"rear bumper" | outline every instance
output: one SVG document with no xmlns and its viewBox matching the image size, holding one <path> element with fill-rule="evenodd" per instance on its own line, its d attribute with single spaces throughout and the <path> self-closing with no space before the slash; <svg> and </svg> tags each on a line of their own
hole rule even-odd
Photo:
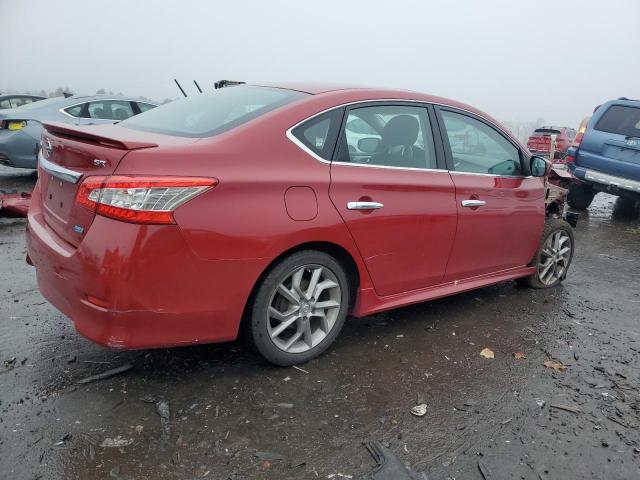
<svg viewBox="0 0 640 480">
<path fill-rule="evenodd" d="M 44 221 L 37 187 L 28 216 L 27 233 L 28 257 L 36 268 L 38 285 L 44 297 L 73 321 L 78 332 L 98 344 L 121 349 L 146 348 L 229 341 L 235 339 L 245 304 L 255 281 L 268 263 L 268 259 L 208 261 L 197 258 L 184 242 L 177 226 L 143 226 L 125 223 L 97 216 L 78 249 L 66 244 Z"/>
<path fill-rule="evenodd" d="M 575 176 L 582 180 L 600 185 L 604 187 L 604 190 L 614 192 L 620 190 L 624 190 L 640 194 L 640 181 L 628 179 L 612 175 L 595 170 L 582 167 L 576 166 L 573 172 Z"/>
</svg>

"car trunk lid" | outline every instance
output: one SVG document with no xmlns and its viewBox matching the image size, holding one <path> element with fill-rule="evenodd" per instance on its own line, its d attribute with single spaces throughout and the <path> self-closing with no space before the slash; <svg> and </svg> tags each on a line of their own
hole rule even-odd
<svg viewBox="0 0 640 480">
<path fill-rule="evenodd" d="M 85 177 L 92 176 L 108 176 L 113 174 L 119 163 L 130 150 L 158 147 L 154 141 L 141 141 L 135 138 L 139 133 L 111 125 L 103 126 L 81 127 L 47 122 L 42 139 L 42 150 L 39 156 L 39 182 L 45 222 L 63 239 L 74 246 L 78 246 L 95 216 L 94 212 L 76 203 L 75 198 L 78 189 Z"/>
</svg>

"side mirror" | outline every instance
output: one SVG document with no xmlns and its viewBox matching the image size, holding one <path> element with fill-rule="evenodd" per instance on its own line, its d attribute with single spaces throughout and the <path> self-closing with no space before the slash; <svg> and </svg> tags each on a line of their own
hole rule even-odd
<svg viewBox="0 0 640 480">
<path fill-rule="evenodd" d="M 538 156 L 532 156 L 530 160 L 530 171 L 532 176 L 537 177 L 545 177 L 550 169 L 551 164 L 547 160 L 542 157 Z"/>
<path fill-rule="evenodd" d="M 375 137 L 366 137 L 358 140 L 357 146 L 360 151 L 368 154 L 372 154 L 377 151 L 380 144 L 380 139 Z"/>
</svg>

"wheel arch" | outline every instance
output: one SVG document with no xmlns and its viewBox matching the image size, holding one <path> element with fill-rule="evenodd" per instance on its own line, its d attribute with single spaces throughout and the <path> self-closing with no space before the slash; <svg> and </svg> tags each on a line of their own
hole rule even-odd
<svg viewBox="0 0 640 480">
<path fill-rule="evenodd" d="M 327 241 L 309 241 L 291 247 L 277 255 L 263 270 L 253 284 L 243 310 L 241 322 L 241 331 L 243 330 L 242 325 L 246 324 L 254 297 L 259 285 L 268 273 L 281 261 L 290 255 L 299 251 L 308 250 L 315 250 L 323 252 L 330 255 L 336 259 L 343 267 L 349 281 L 350 291 L 350 309 L 355 305 L 358 289 L 361 283 L 362 278 L 359 266 L 353 255 L 344 247 L 336 243 Z"/>
</svg>

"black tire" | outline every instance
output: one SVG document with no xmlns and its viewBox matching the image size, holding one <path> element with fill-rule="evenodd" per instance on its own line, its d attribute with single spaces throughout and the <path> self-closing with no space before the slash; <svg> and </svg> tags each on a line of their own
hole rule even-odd
<svg viewBox="0 0 640 480">
<path fill-rule="evenodd" d="M 640 217 L 640 198 L 632 198 L 619 196 L 613 206 L 612 216 L 614 219 L 627 220 L 634 220 Z"/>
<path fill-rule="evenodd" d="M 348 278 L 341 264 L 333 257 L 323 252 L 314 250 L 305 250 L 291 254 L 273 266 L 257 287 L 249 313 L 246 326 L 246 337 L 252 345 L 268 362 L 280 366 L 287 366 L 304 363 L 322 354 L 334 341 L 339 334 L 347 317 L 351 295 Z M 309 350 L 297 353 L 292 353 L 285 351 L 274 342 L 269 332 L 272 320 L 268 313 L 280 285 L 295 272 L 306 266 L 310 266 L 309 272 L 319 266 L 329 271 L 339 286 L 339 293 L 335 294 L 340 297 L 340 303 L 334 323 L 326 335 L 317 345 L 313 345 Z M 299 327 L 297 322 L 291 327 L 292 331 Z M 309 323 L 313 317 L 309 315 Z M 315 300 L 320 302 L 319 298 Z"/>
<path fill-rule="evenodd" d="M 564 220 L 557 218 L 548 218 L 545 224 L 538 249 L 530 265 L 538 267 L 535 274 L 517 280 L 518 284 L 531 288 L 540 289 L 556 287 L 564 279 L 571 264 L 575 247 L 575 241 L 572 227 Z M 541 263 L 543 256 L 543 251 L 545 244 L 550 237 L 559 231 L 563 232 L 570 240 L 571 246 L 570 253 L 567 264 L 564 268 L 564 272 L 556 279 L 549 283 L 542 281 L 540 275 L 540 268 L 538 268 Z"/>
<path fill-rule="evenodd" d="M 575 182 L 570 186 L 567 198 L 568 204 L 573 208 L 580 210 L 584 210 L 588 208 L 592 202 L 597 192 L 588 184 L 581 182 Z"/>
</svg>

